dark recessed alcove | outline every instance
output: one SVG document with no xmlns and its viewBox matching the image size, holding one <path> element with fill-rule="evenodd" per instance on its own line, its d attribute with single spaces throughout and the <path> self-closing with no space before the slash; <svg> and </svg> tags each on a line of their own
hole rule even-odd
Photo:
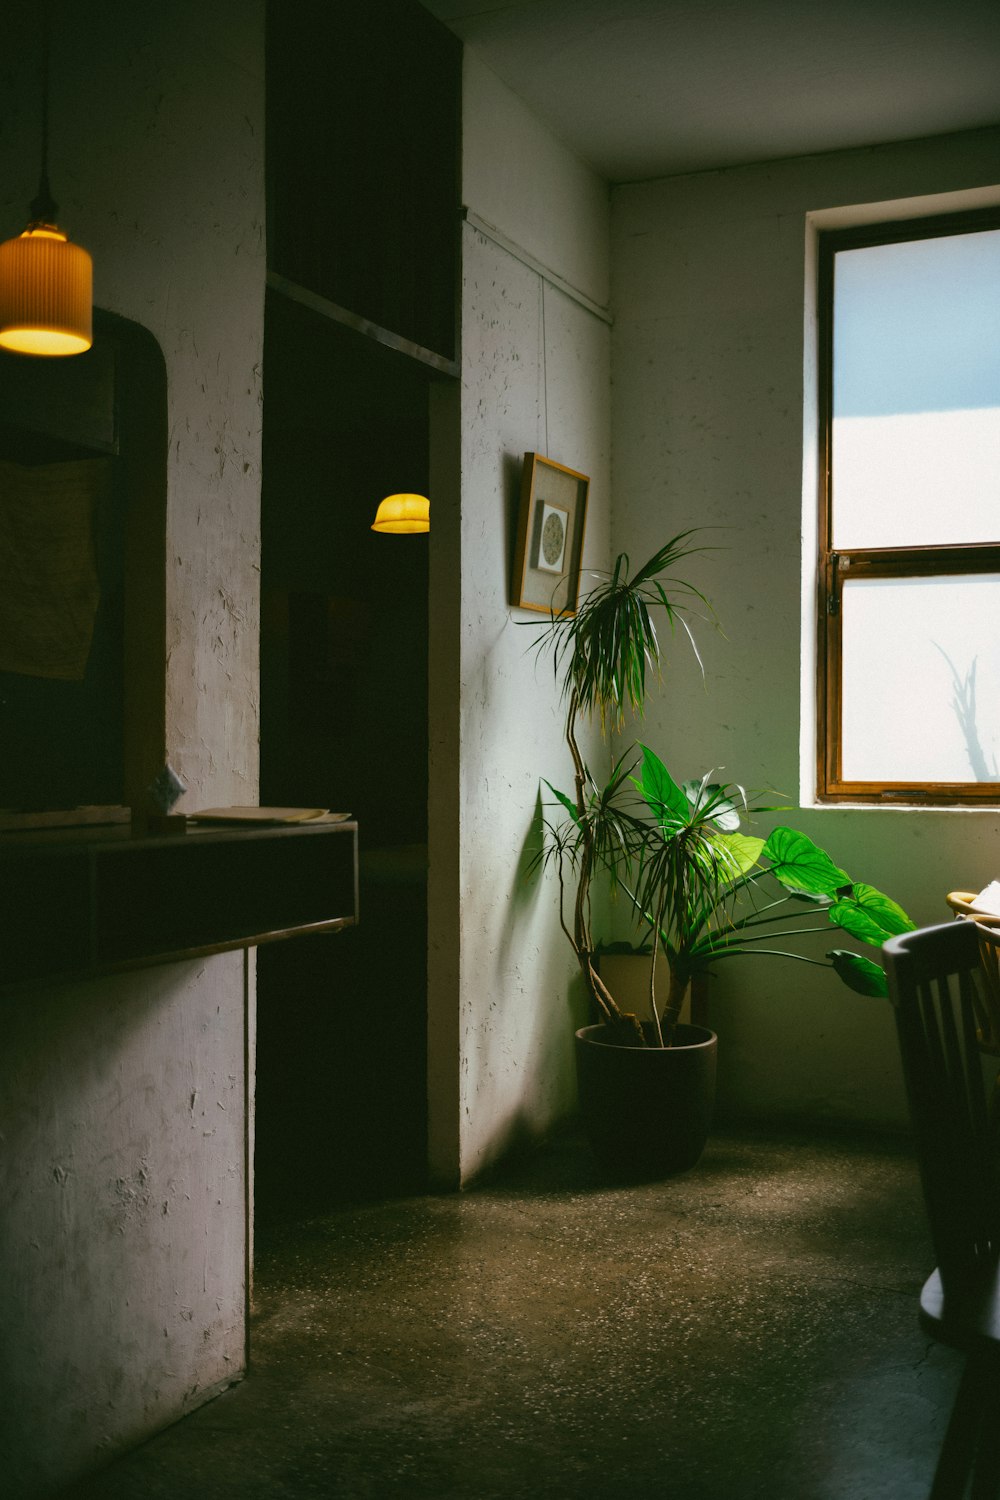
<svg viewBox="0 0 1000 1500">
<path fill-rule="evenodd" d="M 256 1202 L 263 1217 L 285 1200 L 321 1205 L 335 1196 L 418 1189 L 426 1173 L 426 1052 L 428 709 L 428 535 L 377 536 L 370 528 L 380 498 L 397 491 L 427 493 L 433 383 L 458 377 L 462 44 L 415 0 L 368 0 L 365 5 L 331 6 L 323 0 L 271 0 L 267 8 L 268 291 L 265 320 L 261 640 L 261 800 L 353 813 L 359 823 L 360 925 L 332 939 L 277 946 L 258 955 Z"/>
<path fill-rule="evenodd" d="M 0 670 L 0 809 L 51 810 L 96 804 L 141 805 L 142 791 L 162 764 L 164 753 L 164 561 L 166 498 L 166 377 L 162 353 L 152 333 L 129 320 L 95 308 L 93 348 L 85 354 L 61 361 L 0 353 L 0 526 L 6 533 L 7 566 L 17 566 L 18 577 L 0 584 L 18 602 L 0 624 L 0 647 L 8 670 Z M 80 570 L 86 570 L 93 608 L 89 648 L 80 646 L 80 667 L 67 677 L 64 657 L 40 647 L 34 624 L 22 632 L 22 621 L 37 607 L 42 625 L 70 587 L 81 589 Z M 54 533 L 47 537 L 40 513 L 26 525 L 24 495 L 41 474 L 47 476 Z"/>
<path fill-rule="evenodd" d="M 261 800 L 331 807 L 358 817 L 365 847 L 426 842 L 428 535 L 386 536 L 370 530 L 380 498 L 396 490 L 428 492 L 428 390 L 431 372 L 273 293 L 267 295 L 265 350 L 266 376 L 262 512 L 262 661 Z"/>
<path fill-rule="evenodd" d="M 424 1181 L 426 1146 L 426 939 L 428 535 L 386 536 L 370 531 L 379 499 L 397 489 L 427 493 L 430 370 L 270 291 L 266 311 L 261 654 L 261 801 L 289 805 L 322 806 L 354 814 L 360 826 L 360 926 L 332 938 L 259 950 L 256 1200 L 263 1219 L 284 1206 L 318 1206 L 339 1196 L 414 1190 Z"/>
</svg>

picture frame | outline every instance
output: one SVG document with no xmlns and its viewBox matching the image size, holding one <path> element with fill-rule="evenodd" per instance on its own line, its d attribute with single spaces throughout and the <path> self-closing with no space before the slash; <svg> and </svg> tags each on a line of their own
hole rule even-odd
<svg viewBox="0 0 1000 1500">
<path fill-rule="evenodd" d="M 534 452 L 525 452 L 522 465 L 520 502 L 510 600 L 514 607 L 558 615 L 573 615 L 577 609 L 590 477 Z"/>
</svg>

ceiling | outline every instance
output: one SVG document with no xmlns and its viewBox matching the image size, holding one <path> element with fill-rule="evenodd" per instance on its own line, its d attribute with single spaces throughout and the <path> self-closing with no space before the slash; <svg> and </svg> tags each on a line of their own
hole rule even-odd
<svg viewBox="0 0 1000 1500">
<path fill-rule="evenodd" d="M 489 66 L 567 146 L 610 182 L 630 181 L 959 131 L 1000 123 L 1000 3 L 996 0 L 683 0 L 422 0 L 426 8 L 475 49 Z"/>
</svg>

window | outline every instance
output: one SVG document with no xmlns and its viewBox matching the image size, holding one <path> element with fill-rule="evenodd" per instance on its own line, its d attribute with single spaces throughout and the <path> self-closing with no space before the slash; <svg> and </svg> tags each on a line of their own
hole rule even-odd
<svg viewBox="0 0 1000 1500">
<path fill-rule="evenodd" d="M 830 232 L 820 236 L 820 392 L 821 492 L 819 590 L 818 797 L 830 802 L 1000 803 L 1000 210 L 972 214 Z"/>
</svg>

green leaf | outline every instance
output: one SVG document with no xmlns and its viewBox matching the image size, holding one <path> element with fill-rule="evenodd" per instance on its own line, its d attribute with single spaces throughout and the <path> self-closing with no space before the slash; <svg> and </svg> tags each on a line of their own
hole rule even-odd
<svg viewBox="0 0 1000 1500">
<path fill-rule="evenodd" d="M 552 614 L 533 648 L 541 654 L 550 654 L 556 681 L 562 680 L 563 695 L 573 700 L 573 711 L 587 716 L 598 714 L 602 728 L 621 727 L 627 707 L 642 716 L 648 676 L 658 677 L 662 666 L 660 646 L 652 613 L 662 610 L 672 630 L 678 623 L 683 627 L 700 663 L 686 614 L 714 620 L 714 612 L 700 591 L 671 571 L 685 559 L 706 549 L 693 541 L 697 533 L 690 531 L 673 536 L 630 578 L 628 555 L 619 553 L 612 572 L 587 572 L 585 576 L 594 583 L 583 592 L 574 615 Z"/>
<path fill-rule="evenodd" d="M 600 793 L 600 801 L 605 804 L 610 804 L 617 795 L 621 787 L 626 780 L 635 780 L 629 775 L 632 768 L 632 762 L 624 758 L 616 763 L 612 761 L 612 768 L 610 778 Z"/>
<path fill-rule="evenodd" d="M 642 779 L 636 784 L 653 810 L 663 823 L 665 811 L 671 813 L 674 821 L 687 822 L 690 814 L 690 805 L 684 793 L 673 780 L 663 763 L 649 747 L 639 744 L 643 754 Z"/>
<path fill-rule="evenodd" d="M 873 887 L 863 883 L 855 883 L 849 896 L 837 898 L 828 913 L 831 922 L 863 941 L 879 945 L 892 936 L 913 930 L 915 925 L 898 904 Z"/>
<path fill-rule="evenodd" d="M 867 884 L 858 881 L 853 888 L 853 895 L 868 911 L 876 916 L 890 936 L 916 930 L 916 925 L 908 915 L 897 903 L 882 892 Z"/>
<path fill-rule="evenodd" d="M 834 864 L 830 857 L 803 833 L 780 826 L 773 831 L 765 843 L 764 854 L 770 862 L 771 872 L 789 890 L 833 896 L 844 887 L 852 884 L 850 876 Z"/>
<path fill-rule="evenodd" d="M 726 851 L 725 872 L 728 880 L 735 880 L 747 874 L 758 862 L 764 850 L 764 839 L 740 833 L 719 833 L 714 840 L 716 846 L 720 846 Z"/>
<path fill-rule="evenodd" d="M 725 789 L 718 784 L 708 783 L 703 779 L 694 779 L 683 782 L 682 790 L 694 810 L 708 815 L 721 831 L 728 832 L 738 831 L 741 821 L 737 805 L 725 795 Z"/>
<path fill-rule="evenodd" d="M 568 796 L 554 787 L 547 781 L 543 782 L 563 806 L 577 824 L 579 824 L 580 820 L 576 802 Z"/>
<path fill-rule="evenodd" d="M 826 956 L 831 959 L 834 969 L 847 986 L 859 994 L 867 996 L 884 997 L 889 993 L 884 970 L 877 964 L 855 953 L 845 950 L 830 950 Z"/>
</svg>

